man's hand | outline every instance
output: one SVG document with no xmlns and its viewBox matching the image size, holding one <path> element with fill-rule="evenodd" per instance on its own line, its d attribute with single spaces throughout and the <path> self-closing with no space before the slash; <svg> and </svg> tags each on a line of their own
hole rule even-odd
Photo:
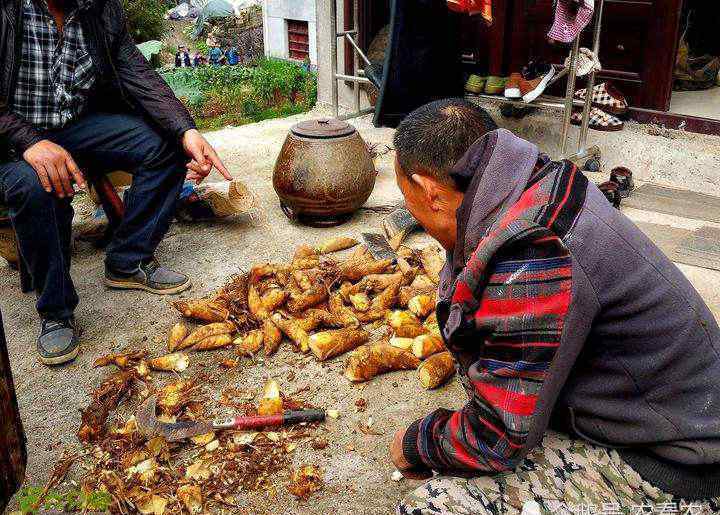
<svg viewBox="0 0 720 515">
<path fill-rule="evenodd" d="M 403 476 L 410 479 L 426 479 L 432 477 L 432 472 L 428 470 L 421 470 L 409 463 L 405 458 L 403 452 L 403 438 L 405 434 L 405 430 L 398 430 L 395 434 L 390 447 L 390 456 L 393 463 Z"/>
<path fill-rule="evenodd" d="M 62 147 L 48 140 L 42 140 L 29 147 L 23 154 L 24 160 L 34 168 L 44 189 L 49 193 L 54 192 L 58 198 L 73 197 L 74 191 L 72 184 L 74 182 L 81 188 L 85 188 L 85 180 L 79 168 L 69 153 Z"/>
<path fill-rule="evenodd" d="M 208 176 L 214 166 L 223 176 L 226 180 L 230 181 L 233 179 L 213 148 L 201 134 L 195 129 L 190 129 L 183 134 L 182 142 L 185 152 L 191 159 L 187 166 L 188 170 L 187 179 L 192 180 L 199 184 Z"/>
</svg>

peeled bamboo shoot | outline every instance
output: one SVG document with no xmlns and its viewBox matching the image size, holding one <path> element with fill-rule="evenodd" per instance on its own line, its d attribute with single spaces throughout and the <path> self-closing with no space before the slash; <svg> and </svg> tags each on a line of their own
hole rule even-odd
<svg viewBox="0 0 720 515">
<path fill-rule="evenodd" d="M 430 334 L 423 334 L 414 338 L 412 350 L 413 354 L 419 358 L 424 359 L 434 354 L 445 351 L 446 349 L 441 338 Z"/>
<path fill-rule="evenodd" d="M 397 370 L 416 369 L 421 361 L 411 353 L 384 343 L 359 347 L 348 359 L 346 364 L 345 377 L 354 382 L 360 382 L 369 380 L 378 375 Z"/>
<path fill-rule="evenodd" d="M 352 238 L 346 237 L 336 237 L 325 241 L 317 247 L 317 251 L 322 254 L 326 254 L 343 250 L 350 248 L 358 244 L 358 241 Z"/>
<path fill-rule="evenodd" d="M 454 361 L 450 352 L 445 351 L 433 355 L 419 365 L 418 374 L 421 385 L 427 389 L 437 388 L 449 380 L 456 371 Z"/>
<path fill-rule="evenodd" d="M 370 335 L 366 331 L 354 329 L 340 329 L 321 332 L 314 334 L 309 337 L 309 345 L 311 350 L 319 361 L 323 361 L 334 357 L 354 349 L 368 341 Z"/>
</svg>

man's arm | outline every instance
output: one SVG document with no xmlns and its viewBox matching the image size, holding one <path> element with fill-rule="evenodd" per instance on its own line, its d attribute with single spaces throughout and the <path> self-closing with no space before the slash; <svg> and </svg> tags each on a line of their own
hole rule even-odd
<svg viewBox="0 0 720 515">
<path fill-rule="evenodd" d="M 195 123 L 190 114 L 159 74 L 151 66 L 138 49 L 128 31 L 126 16 L 119 0 L 110 0 L 107 9 L 113 10 L 108 14 L 119 19 L 122 27 L 112 52 L 113 62 L 123 89 L 145 113 L 152 120 L 161 128 L 181 142 L 185 152 L 191 160 L 188 165 L 188 179 L 199 183 L 207 176 L 214 166 L 226 180 L 232 180 L 232 176 L 221 161 L 216 152 L 203 136 L 197 131 Z"/>
<path fill-rule="evenodd" d="M 20 156 L 31 165 L 36 172 L 43 187 L 48 193 L 53 192 L 60 198 L 71 197 L 75 194 L 71 182 L 76 182 L 81 188 L 85 187 L 84 179 L 81 172 L 72 158 L 64 149 L 46 139 L 42 132 L 36 129 L 23 118 L 12 112 L 6 104 L 0 102 L 0 139 L 7 143 L 10 147 L 17 151 Z"/>
<path fill-rule="evenodd" d="M 8 105 L 0 101 L 0 140 L 7 142 L 10 147 L 16 149 L 20 155 L 34 144 L 44 139 L 44 136 L 23 118 L 17 115 L 11 111 Z"/>
<path fill-rule="evenodd" d="M 195 123 L 186 108 L 177 98 L 171 89 L 158 73 L 154 70 L 138 49 L 128 31 L 125 13 L 119 0 L 111 0 L 106 5 L 106 9 L 112 10 L 104 15 L 116 18 L 122 28 L 116 38 L 114 47 L 110 49 L 112 59 L 124 92 L 161 128 L 175 137 L 179 142 L 185 132 L 196 127 Z"/>
<path fill-rule="evenodd" d="M 560 346 L 573 292 L 572 259 L 557 237 L 543 237 L 541 245 L 524 249 L 509 259 L 498 262 L 483 289 L 478 309 L 473 316 L 478 338 L 465 338 L 461 345 L 484 345 L 483 357 L 468 367 L 467 380 L 471 393 L 471 400 L 459 411 L 439 409 L 414 423 L 404 432 L 401 445 L 401 459 L 395 459 L 396 464 L 413 471 L 429 469 L 458 474 L 513 470 L 529 451 L 528 438 L 531 432 L 545 432 L 548 417 L 537 412 L 541 390 Z M 549 413 L 557 399 L 562 382 L 552 381 L 552 391 L 544 392 L 545 402 L 542 411 Z M 573 338 L 586 339 L 592 319 L 584 316 L 585 326 L 574 325 Z"/>
</svg>

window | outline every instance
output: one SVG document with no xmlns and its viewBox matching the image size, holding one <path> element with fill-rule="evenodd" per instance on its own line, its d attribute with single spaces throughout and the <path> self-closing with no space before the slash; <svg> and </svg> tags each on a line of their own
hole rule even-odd
<svg viewBox="0 0 720 515">
<path fill-rule="evenodd" d="M 309 57 L 309 36 L 308 21 L 287 20 L 288 34 L 288 44 L 289 58 L 303 61 Z"/>
</svg>

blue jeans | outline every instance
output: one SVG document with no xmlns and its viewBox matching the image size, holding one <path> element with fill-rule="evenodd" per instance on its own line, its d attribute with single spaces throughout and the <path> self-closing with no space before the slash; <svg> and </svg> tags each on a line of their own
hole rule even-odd
<svg viewBox="0 0 720 515">
<path fill-rule="evenodd" d="M 125 215 L 106 251 L 106 266 L 118 272 L 132 273 L 143 263 L 151 260 L 157 247 L 169 228 L 185 175 L 185 159 L 178 143 L 160 134 L 139 117 L 121 114 L 89 114 L 61 130 L 49 132 L 48 138 L 68 151 L 86 175 L 122 170 L 133 173 L 133 183 L 124 195 Z M 9 207 L 10 217 L 18 239 L 20 253 L 30 271 L 38 298 L 36 309 L 43 318 L 64 319 L 72 315 L 79 301 L 70 273 L 70 253 L 73 210 L 69 199 L 60 199 L 43 189 L 34 169 L 23 160 L 0 164 L 0 199 Z"/>
</svg>

